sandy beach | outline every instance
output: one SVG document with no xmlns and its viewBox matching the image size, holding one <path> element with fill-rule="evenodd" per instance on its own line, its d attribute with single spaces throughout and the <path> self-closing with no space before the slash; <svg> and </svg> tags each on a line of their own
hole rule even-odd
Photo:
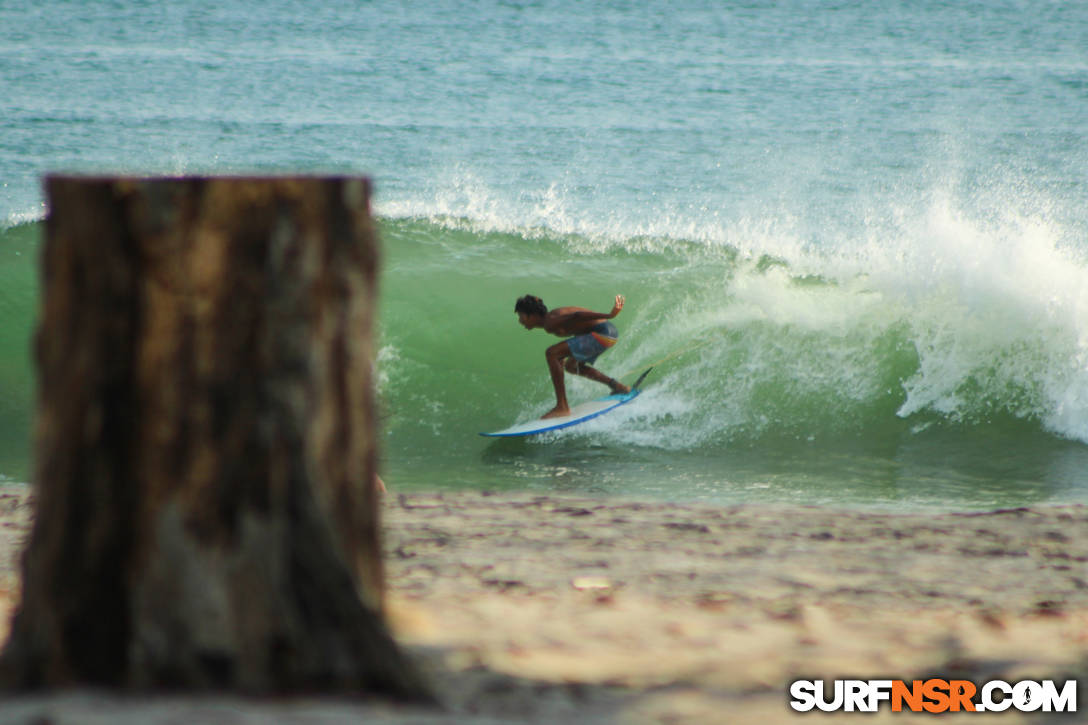
<svg viewBox="0 0 1088 725">
<path fill-rule="evenodd" d="M 89 691 L 16 698 L 0 704 L 0 722 L 103 723 L 111 722 L 308 723 L 372 722 L 385 723 L 723 723 L 817 721 L 899 722 L 932 719 L 883 709 L 875 715 L 795 713 L 789 707 L 788 684 L 795 679 L 865 679 L 1068 680 L 1088 681 L 1088 508 L 1077 505 L 956 514 L 895 514 L 821 508 L 754 506 L 725 507 L 552 495 L 467 493 L 397 494 L 394 490 L 384 501 L 389 617 L 396 636 L 428 672 L 445 709 L 434 711 L 391 704 L 324 699 L 257 701 L 234 698 L 123 697 Z M 32 521 L 33 503 L 25 488 L 0 487 L 0 638 L 5 638 L 11 609 L 18 596 L 18 555 Z M 1009 711 L 986 718 L 995 722 L 1080 721 L 1074 717 Z M 940 717 L 958 723 L 970 713 Z"/>
</svg>

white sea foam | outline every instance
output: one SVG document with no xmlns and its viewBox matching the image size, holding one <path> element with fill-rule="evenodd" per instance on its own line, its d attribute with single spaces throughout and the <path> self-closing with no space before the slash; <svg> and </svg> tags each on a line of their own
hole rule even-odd
<svg viewBox="0 0 1088 725">
<path fill-rule="evenodd" d="M 44 202 L 36 208 L 30 209 L 23 211 L 9 213 L 5 219 L 0 224 L 0 229 L 13 227 L 25 224 L 41 221 L 45 218 L 47 212 Z"/>
</svg>

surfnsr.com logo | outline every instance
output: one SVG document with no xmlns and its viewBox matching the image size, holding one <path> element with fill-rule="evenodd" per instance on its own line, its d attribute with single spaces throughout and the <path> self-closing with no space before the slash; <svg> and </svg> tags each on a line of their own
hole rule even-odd
<svg viewBox="0 0 1088 725">
<path fill-rule="evenodd" d="M 1077 680 L 1068 680 L 1060 684 L 1053 680 L 1008 682 L 994 679 L 979 686 L 968 680 L 933 679 L 925 680 L 835 680 L 827 686 L 823 680 L 798 680 L 790 684 L 790 706 L 794 711 L 805 712 L 814 710 L 871 713 L 886 705 L 894 712 L 934 713 L 955 712 L 1003 712 L 1011 708 L 1023 712 L 1077 712 Z"/>
</svg>

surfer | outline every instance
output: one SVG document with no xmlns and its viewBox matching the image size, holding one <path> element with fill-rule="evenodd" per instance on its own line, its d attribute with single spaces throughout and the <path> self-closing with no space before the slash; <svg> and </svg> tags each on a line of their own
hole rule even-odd
<svg viewBox="0 0 1088 725">
<path fill-rule="evenodd" d="M 568 339 L 546 348 L 546 358 L 557 400 L 556 406 L 541 418 L 562 417 L 570 413 L 565 388 L 564 370 L 606 385 L 616 394 L 631 392 L 630 388 L 592 367 L 598 356 L 617 342 L 618 330 L 609 320 L 616 317 L 623 308 L 625 300 L 624 295 L 617 295 L 611 313 L 601 313 L 578 307 L 561 307 L 550 311 L 539 297 L 526 295 L 516 300 L 515 311 L 520 323 L 528 330 L 543 328 L 545 332 Z"/>
</svg>

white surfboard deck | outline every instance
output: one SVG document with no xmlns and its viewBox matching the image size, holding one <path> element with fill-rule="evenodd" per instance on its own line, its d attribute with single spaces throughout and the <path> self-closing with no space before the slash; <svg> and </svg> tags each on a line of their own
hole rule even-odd
<svg viewBox="0 0 1088 725">
<path fill-rule="evenodd" d="M 539 434 L 566 428 L 591 420 L 633 400 L 641 393 L 638 386 L 650 371 L 648 370 L 642 374 L 628 393 L 610 395 L 595 400 L 582 403 L 571 408 L 569 415 L 544 419 L 536 419 L 520 423 L 497 432 L 481 432 L 480 436 L 493 437 L 518 437 Z"/>
</svg>

